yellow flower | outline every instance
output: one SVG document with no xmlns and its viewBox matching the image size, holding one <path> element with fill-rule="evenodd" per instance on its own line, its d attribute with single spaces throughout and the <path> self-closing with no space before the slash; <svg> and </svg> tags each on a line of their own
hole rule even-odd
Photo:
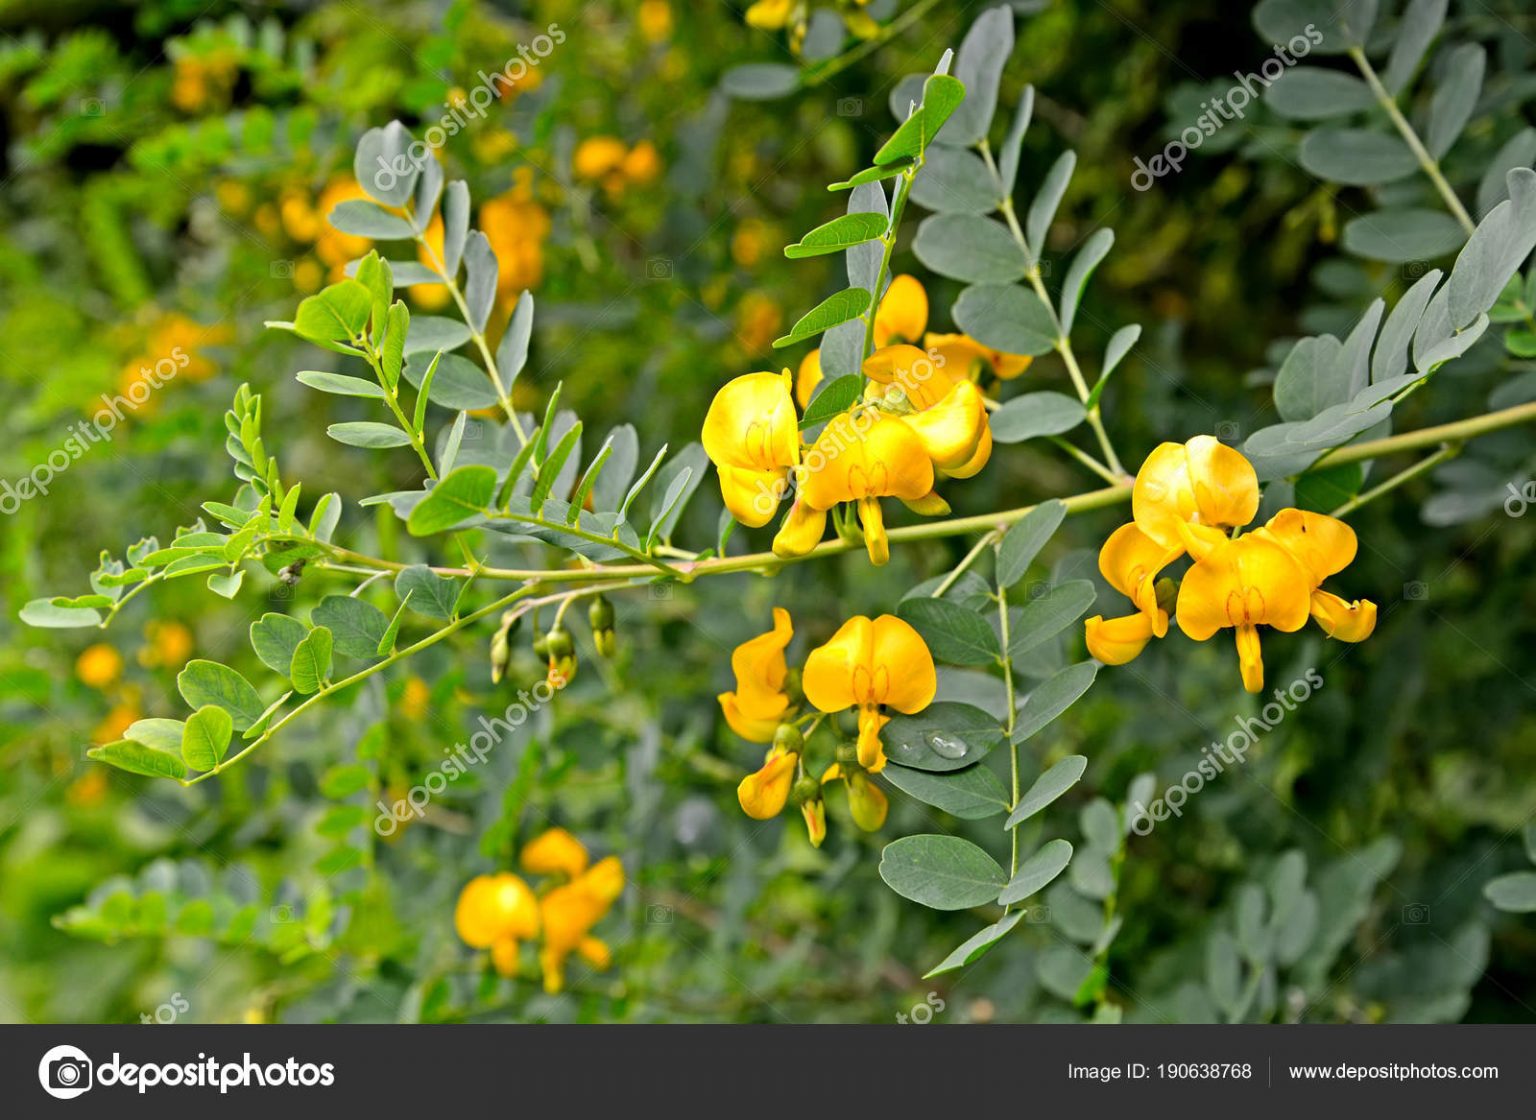
<svg viewBox="0 0 1536 1120">
<path fill-rule="evenodd" d="M 828 423 L 812 448 L 807 453 L 800 474 L 797 509 L 803 504 L 814 518 L 815 510 L 824 513 L 843 501 L 856 503 L 871 562 L 879 566 L 889 560 L 889 548 L 879 498 L 888 496 L 919 505 L 929 499 L 934 487 L 934 465 L 919 435 L 902 420 L 871 409 L 858 414 L 843 413 Z M 807 533 L 794 540 L 782 532 L 774 541 L 774 550 L 782 555 L 794 554 L 788 549 L 802 543 Z"/>
<path fill-rule="evenodd" d="M 148 645 L 139 654 L 140 663 L 148 667 L 181 667 L 190 657 L 194 643 L 193 635 L 185 625 L 176 621 L 150 621 L 143 630 Z"/>
<path fill-rule="evenodd" d="M 590 931 L 606 914 L 622 893 L 625 879 L 623 867 L 617 857 L 609 855 L 568 883 L 555 887 L 539 900 L 538 908 L 543 931 L 543 941 L 539 956 L 546 992 L 557 993 L 563 988 L 565 961 L 573 951 L 595 968 L 606 968 L 611 962 L 611 951 L 605 943 L 589 935 Z"/>
<path fill-rule="evenodd" d="M 747 10 L 745 14 L 746 23 L 752 27 L 764 30 L 778 30 L 784 28 L 791 16 L 796 0 L 757 0 Z"/>
<path fill-rule="evenodd" d="M 480 210 L 480 227 L 497 257 L 499 269 L 498 301 L 505 308 L 511 307 L 521 292 L 538 286 L 542 278 L 544 263 L 543 247 L 553 225 L 546 209 L 532 197 L 531 185 L 524 182 L 512 190 L 487 202 Z M 446 293 L 446 288 L 437 285 L 437 290 Z"/>
<path fill-rule="evenodd" d="M 1215 437 L 1201 435 L 1188 440 L 1185 444 L 1163 443 L 1150 454 L 1139 471 L 1134 484 L 1132 498 L 1134 520 L 1148 537 L 1165 548 L 1182 547 L 1179 525 L 1187 523 L 1225 529 L 1247 525 L 1256 515 L 1260 499 L 1256 471 L 1242 454 L 1220 443 Z"/>
<path fill-rule="evenodd" d="M 746 219 L 734 230 L 730 244 L 730 254 L 733 261 L 742 268 L 751 269 L 759 263 L 768 239 L 768 234 L 763 222 L 756 219 Z"/>
<path fill-rule="evenodd" d="M 742 298 L 737 310 L 737 333 L 742 346 L 749 355 L 767 351 L 783 325 L 783 310 L 773 298 L 758 292 L 751 292 Z"/>
<path fill-rule="evenodd" d="M 867 773 L 858 767 L 835 763 L 822 774 L 822 783 L 841 778 L 848 793 L 850 810 L 856 825 L 863 831 L 874 832 L 882 828 L 888 814 L 889 802 L 884 792 L 870 780 Z"/>
<path fill-rule="evenodd" d="M 738 785 L 738 800 L 744 812 L 753 819 L 766 820 L 777 816 L 783 809 L 788 800 L 795 778 L 799 755 L 775 745 L 766 755 L 764 765 L 757 771 L 744 778 Z"/>
<path fill-rule="evenodd" d="M 1153 636 L 1153 622 L 1147 615 L 1139 613 L 1107 620 L 1101 615 L 1092 616 L 1085 621 L 1085 638 L 1090 655 L 1107 665 L 1119 665 L 1127 663 L 1139 655 Z"/>
<path fill-rule="evenodd" d="M 642 36 L 649 42 L 655 44 L 663 41 L 670 37 L 673 25 L 673 19 L 671 9 L 667 0 L 642 0 L 638 13 L 638 23 Z"/>
<path fill-rule="evenodd" d="M 554 827 L 547 830 L 524 846 L 520 855 L 520 864 L 524 871 L 536 875 L 558 874 L 573 880 L 587 869 L 589 861 L 588 851 L 576 837 L 563 828 Z"/>
<path fill-rule="evenodd" d="M 877 310 L 874 325 L 874 345 L 878 350 L 894 342 L 915 342 L 923 336 L 928 321 L 929 306 L 925 287 L 914 276 L 902 274 L 894 277 L 881 300 Z"/>
<path fill-rule="evenodd" d="M 142 716 L 137 703 L 130 699 L 114 705 L 93 731 L 93 742 L 100 744 L 110 743 L 122 738 L 128 728 Z"/>
<path fill-rule="evenodd" d="M 619 169 L 624 178 L 632 183 L 644 184 L 655 180 L 660 173 L 661 163 L 659 154 L 653 143 L 648 140 L 642 140 L 631 148 L 622 161 Z"/>
<path fill-rule="evenodd" d="M 504 976 L 516 974 L 517 941 L 538 935 L 540 927 L 540 906 L 533 893 L 523 879 L 509 872 L 477 876 L 464 887 L 456 904 L 454 920 L 457 933 L 466 944 L 475 949 L 491 949 L 493 965 Z"/>
<path fill-rule="evenodd" d="M 990 349 L 964 334 L 943 334 L 930 332 L 925 335 L 923 345 L 926 350 L 942 358 L 946 368 L 953 376 L 970 379 L 981 370 L 988 369 L 1001 380 L 1010 380 L 1019 376 L 1032 364 L 1033 358 L 1027 355 L 1017 355 Z"/>
<path fill-rule="evenodd" d="M 75 660 L 75 673 L 79 680 L 90 688 L 105 689 L 119 679 L 123 666 L 123 660 L 114 647 L 104 643 L 97 643 L 86 648 Z"/>
<path fill-rule="evenodd" d="M 936 671 L 930 651 L 917 631 L 896 616 L 883 615 L 873 620 L 860 615 L 847 620 L 829 641 L 811 652 L 804 667 L 804 695 L 818 709 L 829 714 L 857 706 L 859 733 L 857 748 L 859 763 L 866 770 L 877 773 L 886 763 L 878 732 L 891 718 L 883 712 L 886 707 L 910 716 L 930 705 L 936 692 Z"/>
<path fill-rule="evenodd" d="M 795 385 L 795 397 L 802 409 L 808 407 L 815 388 L 823 379 L 824 375 L 821 365 L 819 347 L 807 353 L 798 367 Z"/>
<path fill-rule="evenodd" d="M 598 136 L 585 139 L 575 149 L 572 162 L 573 173 L 578 178 L 593 181 L 599 180 L 619 168 L 628 153 L 628 148 L 622 140 L 611 136 Z"/>
<path fill-rule="evenodd" d="M 1205 641 L 1222 628 L 1232 627 L 1235 631 L 1244 686 L 1252 693 L 1263 690 L 1263 670 L 1258 625 L 1268 625 L 1285 632 L 1294 632 L 1307 623 L 1311 589 L 1307 571 L 1291 553 L 1273 540 L 1256 533 L 1232 540 L 1212 531 L 1185 530 L 1195 562 L 1181 583 L 1176 610 L 1178 625 L 1192 640 Z"/>
<path fill-rule="evenodd" d="M 883 402 L 919 437 L 935 468 L 946 475 L 964 478 L 978 473 L 990 456 L 992 441 L 984 399 L 974 382 L 956 377 L 915 346 L 899 344 L 879 349 L 864 362 L 863 370 L 880 389 L 875 399 Z"/>
<path fill-rule="evenodd" d="M 789 713 L 790 700 L 785 688 L 787 669 L 784 652 L 794 633 L 789 613 L 782 608 L 773 608 L 774 628 L 741 644 L 733 651 L 731 659 L 737 687 L 735 691 L 720 694 L 718 698 L 727 722 L 736 733 L 751 742 L 771 742 L 779 725 Z"/>
<path fill-rule="evenodd" d="M 718 470 L 723 500 L 733 516 L 747 527 L 759 527 L 770 521 L 787 489 L 787 473 L 799 460 L 798 420 L 790 393 L 790 375 L 788 369 L 779 374 L 764 372 L 741 375 L 719 389 L 705 417 L 702 434 L 703 447 Z"/>
<path fill-rule="evenodd" d="M 1259 625 L 1268 625 L 1285 632 L 1298 630 L 1313 616 L 1328 636 L 1351 642 L 1366 639 L 1374 629 L 1377 606 L 1368 600 L 1346 601 L 1320 588 L 1324 580 L 1349 566 L 1357 552 L 1355 531 L 1331 516 L 1288 508 L 1246 536 L 1228 536 L 1228 530 L 1242 530 L 1256 515 L 1260 499 L 1256 473 L 1246 458 L 1209 436 L 1198 436 L 1183 444 L 1163 443 L 1148 456 L 1133 485 L 1133 522 L 1115 530 L 1100 552 L 1100 568 L 1107 581 L 1136 605 L 1138 614 L 1108 620 L 1097 614 L 1085 622 L 1085 636 L 1090 654 L 1107 664 L 1123 664 L 1138 656 L 1151 638 L 1165 636 L 1170 591 L 1160 598 L 1156 585 L 1160 571 L 1187 551 L 1193 562 L 1178 588 L 1174 610 L 1181 631 L 1202 642 L 1224 627 L 1234 628 L 1244 687 L 1261 692 L 1264 680 Z"/>
<path fill-rule="evenodd" d="M 1358 547 L 1356 534 L 1346 523 L 1327 515 L 1287 508 L 1281 511 L 1252 535 L 1270 538 L 1290 552 L 1308 572 L 1311 582 L 1311 615 L 1328 636 L 1350 642 L 1362 641 L 1374 631 L 1377 606 L 1367 599 L 1348 602 L 1320 588 L 1321 582 L 1353 563 Z"/>
<path fill-rule="evenodd" d="M 366 193 L 356 181 L 346 177 L 338 177 L 330 182 L 322 192 L 316 204 L 319 220 L 319 230 L 314 239 L 316 255 L 330 268 L 330 279 L 335 283 L 345 278 L 345 264 L 366 254 L 371 246 L 369 239 L 337 230 L 326 220 L 335 207 L 344 201 L 367 198 Z"/>
</svg>

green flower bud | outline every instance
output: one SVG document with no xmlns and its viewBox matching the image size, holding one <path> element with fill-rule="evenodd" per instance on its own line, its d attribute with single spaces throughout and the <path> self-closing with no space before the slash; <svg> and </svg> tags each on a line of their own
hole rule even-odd
<svg viewBox="0 0 1536 1120">
<path fill-rule="evenodd" d="M 1168 613 L 1170 616 L 1174 614 L 1180 583 L 1170 577 L 1162 577 L 1156 581 L 1154 588 L 1158 607 Z"/>
<path fill-rule="evenodd" d="M 779 725 L 776 730 L 773 741 L 774 750 L 797 753 L 801 752 L 804 744 L 803 735 L 794 724 L 785 722 Z"/>
</svg>

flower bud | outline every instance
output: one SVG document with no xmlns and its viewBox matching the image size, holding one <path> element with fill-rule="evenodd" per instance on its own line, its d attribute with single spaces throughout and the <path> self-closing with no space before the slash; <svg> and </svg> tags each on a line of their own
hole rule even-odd
<svg viewBox="0 0 1536 1120">
<path fill-rule="evenodd" d="M 1179 589 L 1179 582 L 1169 577 L 1162 577 L 1155 582 L 1154 589 L 1158 607 L 1170 616 L 1174 615 Z"/>
<path fill-rule="evenodd" d="M 804 741 L 802 733 L 794 724 L 785 722 L 779 725 L 774 733 L 773 744 L 774 749 L 786 752 L 799 753 L 803 748 Z"/>
<path fill-rule="evenodd" d="M 835 758 L 840 767 L 846 771 L 850 768 L 858 768 L 858 750 L 856 742 L 843 742 L 838 745 L 835 752 Z"/>
<path fill-rule="evenodd" d="M 562 628 L 556 628 L 550 630 L 544 637 L 545 648 L 548 665 L 547 681 L 552 688 L 559 689 L 565 687 L 575 675 L 577 664 L 573 642 L 569 633 Z"/>
<path fill-rule="evenodd" d="M 601 656 L 612 657 L 616 649 L 615 612 L 611 603 L 604 597 L 598 596 L 589 607 L 588 616 L 593 638 L 594 647 Z"/>
<path fill-rule="evenodd" d="M 813 847 L 819 848 L 826 837 L 826 821 L 825 802 L 819 796 L 811 800 L 803 801 L 800 805 L 802 816 L 806 826 L 809 840 Z"/>
<path fill-rule="evenodd" d="M 499 684 L 504 676 L 510 660 L 510 649 L 506 629 L 498 629 L 491 640 L 490 653 L 491 680 L 493 684 Z"/>
<path fill-rule="evenodd" d="M 807 801 L 820 799 L 820 783 L 814 778 L 809 775 L 803 775 L 793 785 L 790 796 L 791 802 L 797 805 L 804 805 Z"/>
</svg>

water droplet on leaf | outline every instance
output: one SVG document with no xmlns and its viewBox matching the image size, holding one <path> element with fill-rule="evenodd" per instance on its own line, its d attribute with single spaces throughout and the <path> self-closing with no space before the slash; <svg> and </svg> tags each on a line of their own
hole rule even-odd
<svg viewBox="0 0 1536 1120">
<path fill-rule="evenodd" d="M 968 746 L 964 741 L 952 735 L 934 731 L 924 733 L 924 740 L 935 753 L 945 758 L 952 759 L 962 758 L 967 754 Z"/>
</svg>

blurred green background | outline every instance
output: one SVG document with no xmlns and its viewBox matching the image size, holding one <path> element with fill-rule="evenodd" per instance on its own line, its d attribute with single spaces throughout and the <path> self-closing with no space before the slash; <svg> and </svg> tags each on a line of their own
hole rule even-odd
<svg viewBox="0 0 1536 1120">
<path fill-rule="evenodd" d="M 827 285 L 837 261 L 785 261 L 781 247 L 841 210 L 824 186 L 859 170 L 893 127 L 889 93 L 903 74 L 930 69 L 986 4 L 846 3 L 813 43 L 747 24 L 740 4 L 675 0 L 250 4 L 173 0 L 129 4 L 0 2 L 0 480 L 26 475 L 143 367 L 181 346 L 192 361 L 153 401 L 0 521 L 0 1019 L 8 1021 L 656 1021 L 889 1022 L 922 1004 L 941 1022 L 1077 1021 L 1084 943 L 1097 935 L 1099 905 L 1062 882 L 1042 915 L 973 969 L 932 982 L 919 977 L 977 923 L 903 903 L 875 873 L 882 842 L 932 825 L 936 811 L 898 796 L 883 838 L 843 827 L 814 852 L 793 815 L 763 827 L 740 815 L 734 784 L 758 760 L 718 716 L 730 650 L 786 605 L 814 641 L 851 612 L 882 613 L 917 579 L 944 571 L 967 547 L 961 540 L 902 547 L 883 571 L 854 554 L 761 580 L 740 576 L 619 601 L 621 653 L 611 668 L 593 666 L 508 750 L 359 867 L 333 872 L 327 811 L 350 797 L 335 775 L 369 742 L 387 789 L 406 785 L 506 699 L 488 682 L 484 633 L 465 634 L 304 720 L 250 765 L 187 791 L 108 770 L 83 756 L 138 717 L 172 714 L 176 672 L 188 656 L 252 663 L 244 635 L 261 612 L 317 599 L 322 587 L 252 577 L 233 603 L 188 580 L 144 597 L 107 633 L 27 630 L 15 617 L 28 598 L 73 590 L 99 553 L 193 521 L 201 501 L 230 492 L 221 416 L 241 381 L 262 392 L 285 474 L 347 497 L 346 532 L 366 550 L 431 560 L 391 517 L 351 499 L 415 484 L 409 457 L 370 455 L 326 440 L 324 425 L 354 413 L 292 380 L 316 359 L 308 344 L 266 329 L 361 251 L 323 217 L 348 191 L 357 136 L 396 117 L 419 129 L 553 23 L 566 37 L 518 88 L 441 151 L 451 176 L 467 179 L 503 268 L 502 315 L 525 286 L 540 308 L 519 404 L 539 409 L 556 382 L 590 426 L 633 422 L 645 451 L 694 439 L 715 388 L 730 376 L 783 363 L 769 346 Z M 1484 883 L 1528 865 L 1521 834 L 1536 811 L 1535 519 L 1504 512 L 1502 482 L 1529 477 L 1529 432 L 1494 437 L 1478 478 L 1424 478 L 1362 512 L 1351 589 L 1382 604 L 1377 636 L 1356 648 L 1279 635 L 1267 648 L 1277 681 L 1321 665 L 1326 687 L 1175 821 L 1131 842 L 1120 876 L 1106 998 L 1131 1019 L 1205 1021 L 1220 1016 L 1213 943 L 1241 925 L 1251 886 L 1303 872 L 1321 904 L 1315 951 L 1263 985 L 1249 1019 L 1327 1021 L 1536 1020 L 1536 927 L 1487 903 Z M 1104 400 L 1110 429 L 1133 465 L 1158 442 L 1213 431 L 1233 440 L 1271 420 L 1267 382 L 1277 340 L 1347 323 L 1370 298 L 1413 281 L 1412 267 L 1357 261 L 1339 249 L 1339 227 L 1363 193 L 1315 182 L 1288 155 L 1293 129 L 1258 108 L 1149 192 L 1131 189 L 1132 159 L 1161 149 L 1208 86 L 1266 56 L 1245 5 L 1208 0 L 1023 0 L 1002 103 L 1038 91 L 1020 178 L 1034 183 L 1066 146 L 1079 161 L 1050 249 L 1064 252 L 1101 223 L 1118 235 L 1083 314 L 1091 350 L 1126 322 L 1146 332 Z M 457 891 L 546 823 L 563 823 L 600 855 L 621 854 L 632 886 L 601 931 L 618 955 L 609 972 L 577 968 L 559 997 L 488 974 L 452 930 Z M 1062 831 L 1095 795 L 1119 801 L 1139 772 L 1174 781 L 1254 703 L 1238 691 L 1229 652 L 1176 640 L 1100 683 L 1039 745 L 1041 766 L 1069 752 L 1091 759 L 1082 787 L 1061 804 Z M 1447 173 L 1464 186 L 1529 118 L 1536 16 L 1512 0 L 1451 5 L 1454 36 L 1488 46 L 1492 70 L 1476 118 Z M 1030 445 L 1000 451 L 984 474 L 951 496 L 959 514 L 992 511 L 1096 485 L 1060 454 Z M 1415 400 L 1406 428 L 1472 415 L 1522 367 L 1499 364 L 1497 348 Z M 1116 514 L 1072 520 L 1044 557 L 1055 572 L 1086 573 Z M 733 98 L 721 78 L 743 62 L 795 67 L 802 87 L 773 101 Z M 623 145 L 621 170 L 582 176 L 581 146 L 597 137 Z M 686 521 L 693 540 L 711 542 L 718 508 L 710 481 Z M 939 327 L 958 286 L 926 275 Z M 514 776 L 529 758 L 527 799 L 507 818 Z M 1064 371 L 1042 358 L 1026 377 L 1059 389 Z M 538 678 L 533 653 L 519 647 L 511 677 Z M 904 247 L 897 270 L 922 271 Z"/>
</svg>

